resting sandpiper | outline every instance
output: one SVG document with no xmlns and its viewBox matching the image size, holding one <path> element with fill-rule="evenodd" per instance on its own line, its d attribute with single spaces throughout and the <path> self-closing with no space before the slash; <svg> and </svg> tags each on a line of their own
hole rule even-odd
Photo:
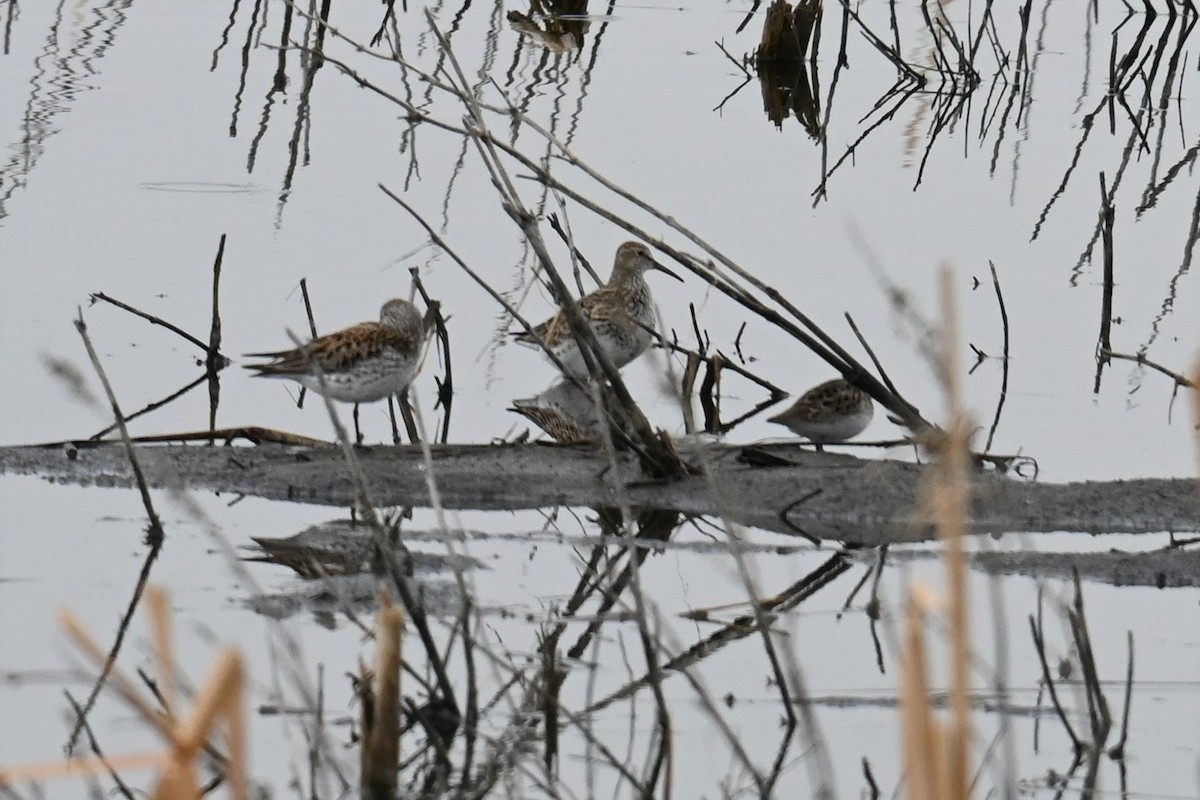
<svg viewBox="0 0 1200 800">
<path fill-rule="evenodd" d="M 580 309 L 599 342 L 614 365 L 619 368 L 635 359 L 649 347 L 651 336 L 648 330 L 655 327 L 655 315 L 653 301 L 643 275 L 646 270 L 657 269 L 681 281 L 681 277 L 655 260 L 646 244 L 629 240 L 617 249 L 613 270 L 606 285 L 578 299 Z M 515 335 L 517 342 L 540 349 L 539 341 L 559 359 L 570 373 L 586 378 L 588 374 L 585 361 L 572 333 L 564 310 L 560 308 L 552 318 L 535 327 L 532 333 L 520 332 Z"/>
<path fill-rule="evenodd" d="M 536 396 L 513 400 L 513 405 L 508 410 L 521 415 L 539 427 L 556 442 L 566 444 L 591 443 L 597 441 L 601 427 L 601 420 L 593 398 L 590 393 L 580 388 L 569 380 L 561 379 Z"/>
<path fill-rule="evenodd" d="M 866 428 L 873 417 L 874 407 L 873 402 L 868 394 L 841 378 L 822 383 L 804 393 L 790 408 L 767 420 L 786 426 L 794 433 L 810 440 L 820 452 L 823 444 L 843 442 L 856 436 Z"/>
<path fill-rule="evenodd" d="M 407 300 L 391 299 L 382 306 L 379 322 L 364 322 L 320 337 L 300 347 L 283 351 L 247 354 L 249 357 L 268 358 L 267 362 L 245 366 L 256 372 L 255 376 L 295 380 L 308 389 L 338 401 L 354 403 L 355 440 L 361 442 L 358 424 L 358 403 L 375 401 L 404 392 L 420 370 L 429 336 L 436 315 L 437 303 L 432 303 L 424 316 Z"/>
</svg>

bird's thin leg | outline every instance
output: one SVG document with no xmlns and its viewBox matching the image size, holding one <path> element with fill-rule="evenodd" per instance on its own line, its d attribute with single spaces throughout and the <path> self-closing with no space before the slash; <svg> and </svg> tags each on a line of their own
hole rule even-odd
<svg viewBox="0 0 1200 800">
<path fill-rule="evenodd" d="M 363 442 L 363 436 L 361 433 L 359 425 L 359 404 L 355 402 L 353 409 L 353 418 L 355 430 L 355 441 L 357 445 L 361 446 Z"/>
<path fill-rule="evenodd" d="M 397 422 L 395 407 L 394 402 L 393 404 L 394 397 L 389 395 L 387 400 L 393 437 L 393 444 L 396 445 L 400 444 L 401 440 Z"/>
<path fill-rule="evenodd" d="M 814 443 L 815 447 L 815 451 L 819 453 L 824 452 L 823 447 L 823 445 L 819 443 Z"/>
</svg>

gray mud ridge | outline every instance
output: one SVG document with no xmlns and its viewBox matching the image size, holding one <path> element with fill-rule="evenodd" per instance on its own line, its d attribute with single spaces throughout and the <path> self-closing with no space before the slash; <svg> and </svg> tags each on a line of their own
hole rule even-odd
<svg viewBox="0 0 1200 800">
<path fill-rule="evenodd" d="M 968 555 L 972 568 L 988 574 L 1022 576 L 1037 579 L 1069 580 L 1075 575 L 1086 581 L 1120 587 L 1177 588 L 1192 588 L 1200 586 L 1200 549 L 1164 546 L 1153 550 L 1131 551 L 1113 550 L 1089 552 L 1045 552 L 1033 550 L 979 550 Z M 890 563 L 938 559 L 940 555 L 937 549 L 909 550 L 890 550 L 888 557 Z"/>
<path fill-rule="evenodd" d="M 1162 588 L 1200 587 L 1200 550 L 1171 548 L 1146 552 L 1044 553 L 1022 552 L 989 552 L 975 553 L 972 557 L 972 564 L 991 574 L 1022 575 L 1031 577 L 1068 579 L 1075 573 L 1085 580 L 1117 586 L 1136 586 Z"/>
<path fill-rule="evenodd" d="M 618 455 L 615 466 L 600 450 L 523 443 L 519 445 L 433 445 L 432 472 L 443 506 L 450 509 L 509 510 L 564 506 L 589 507 L 628 505 L 725 518 L 739 523 L 774 531 L 863 544 L 926 540 L 933 534 L 921 506 L 921 486 L 929 466 L 807 451 L 793 445 L 754 446 L 783 465 L 767 467 L 742 464 L 743 446 L 728 444 L 679 445 L 680 455 L 703 473 L 670 482 L 646 482 L 633 455 Z M 975 533 L 1074 531 L 1092 533 L 1199 532 L 1197 483 L 1190 479 L 1151 479 L 1053 484 L 1020 481 L 993 474 L 976 475 L 970 521 Z M 355 503 L 356 485 L 339 447 L 159 445 L 139 445 L 136 450 L 149 484 L 158 488 L 181 488 L 258 496 L 269 499 L 348 507 Z M 128 487 L 134 481 L 125 450 L 118 442 L 75 447 L 0 447 L 0 472 L 39 475 L 51 481 L 81 485 Z M 357 452 L 375 505 L 428 507 L 427 465 L 420 446 L 379 446 Z"/>
</svg>

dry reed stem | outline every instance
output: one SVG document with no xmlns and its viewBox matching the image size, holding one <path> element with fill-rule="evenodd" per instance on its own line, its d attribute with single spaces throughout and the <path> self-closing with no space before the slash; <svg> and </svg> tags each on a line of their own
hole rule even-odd
<svg viewBox="0 0 1200 800">
<path fill-rule="evenodd" d="M 151 586 L 147 588 L 145 597 L 152 622 L 155 658 L 159 671 L 158 682 L 161 692 L 161 702 L 168 715 L 174 715 L 176 698 L 175 685 L 175 676 L 168 594 L 161 586 Z"/>
<path fill-rule="evenodd" d="M 110 673 L 108 684 L 117 690 L 121 697 L 134 708 L 146 723 L 150 724 L 165 738 L 175 744 L 168 720 L 142 698 L 128 678 L 114 665 Z M 63 609 L 58 615 L 60 624 L 67 634 L 86 655 L 99 664 L 105 664 L 107 657 L 105 651 L 73 614 Z"/>
<path fill-rule="evenodd" d="M 901 679 L 900 702 L 907 796 L 921 799 L 942 797 L 934 792 L 944 765 L 939 756 L 941 749 L 934 740 L 937 725 L 932 716 L 924 639 L 924 612 L 930 608 L 933 601 L 927 589 L 919 585 L 911 588 L 906 615 L 905 647 L 901 657 Z"/>
<path fill-rule="evenodd" d="M 133 684 L 113 664 L 108 682 L 171 747 L 165 752 L 132 754 L 107 758 L 72 758 L 65 761 L 40 763 L 0 770 L 0 786 L 13 782 L 67 776 L 106 774 L 111 771 L 160 767 L 162 772 L 150 797 L 163 800 L 192 800 L 202 795 L 197 774 L 197 761 L 218 719 L 224 719 L 228 725 L 229 752 L 225 764 L 225 776 L 234 800 L 245 800 L 248 796 L 246 773 L 246 731 L 243 711 L 244 675 L 240 656 L 229 647 L 219 652 L 209 678 L 202 686 L 190 711 L 179 721 L 154 709 L 137 692 Z M 147 597 L 150 608 L 157 664 L 166 690 L 162 696 L 165 705 L 172 700 L 175 665 L 171 659 L 169 596 L 161 587 L 150 587 Z M 63 609 L 59 614 L 60 624 L 86 655 L 101 666 L 107 662 L 106 653 L 72 613 Z"/>
<path fill-rule="evenodd" d="M 949 797 L 966 798 L 969 792 L 970 712 L 967 686 L 969 679 L 969 653 L 967 623 L 966 571 L 963 541 L 966 531 L 969 487 L 967 438 L 969 429 L 961 404 L 961 397 L 957 307 L 955 302 L 953 274 L 948 267 L 943 267 L 940 278 L 943 325 L 942 359 L 949 416 L 947 435 L 948 446 L 937 474 L 938 482 L 934 493 L 939 535 L 943 543 L 950 592 L 948 610 L 951 645 L 952 675 L 951 692 L 952 726 L 948 742 L 951 780 Z"/>
<path fill-rule="evenodd" d="M 229 723 L 229 757 L 225 767 L 232 797 L 243 800 L 248 797 L 245 772 L 246 736 L 243 713 L 244 675 L 240 656 L 232 649 L 226 648 L 218 653 L 216 661 L 189 714 L 172 729 L 171 738 L 175 746 L 168 755 L 168 763 L 152 795 L 155 800 L 189 800 L 200 797 L 200 785 L 197 777 L 196 762 L 215 722 L 221 716 Z"/>
<path fill-rule="evenodd" d="M 401 723 L 400 718 L 400 677 L 402 632 L 404 621 L 404 611 L 394 604 L 387 589 L 380 589 L 381 607 L 377 617 L 376 632 L 377 656 L 373 691 L 369 694 L 374 710 L 369 712 L 364 707 L 361 761 L 362 766 L 361 785 L 362 796 L 366 798 L 390 798 L 395 796 L 399 769 Z"/>
<path fill-rule="evenodd" d="M 63 777 L 81 777 L 87 775 L 107 774 L 110 769 L 117 771 L 130 771 L 162 766 L 168 762 L 169 754 L 161 752 L 149 752 L 103 757 L 89 756 L 73 757 L 63 760 L 29 763 L 10 767 L 0 768 L 0 787 L 21 783 L 34 782 Z"/>
<path fill-rule="evenodd" d="M 944 725 L 933 717 L 924 645 L 923 612 L 931 608 L 934 601 L 927 589 L 917 585 L 911 589 L 907 615 L 906 645 L 901 668 L 901 704 L 908 797 L 939 800 L 966 800 L 970 791 L 969 761 L 971 748 L 970 711 L 968 689 L 970 659 L 967 623 L 966 569 L 963 541 L 966 531 L 969 480 L 967 439 L 969 428 L 961 406 L 960 363 L 958 352 L 958 322 L 953 277 L 949 267 L 943 267 L 940 277 L 942 316 L 941 370 L 947 402 L 948 426 L 940 463 L 935 476 L 930 500 L 936 519 L 947 571 L 948 593 L 945 612 L 950 635 L 951 680 L 950 691 L 951 719 Z"/>
</svg>

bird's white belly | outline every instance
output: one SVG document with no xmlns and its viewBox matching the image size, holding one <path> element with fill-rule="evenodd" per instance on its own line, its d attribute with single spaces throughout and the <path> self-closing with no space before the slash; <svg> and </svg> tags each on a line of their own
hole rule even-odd
<svg viewBox="0 0 1200 800">
<path fill-rule="evenodd" d="M 873 408 L 868 406 L 866 410 L 832 419 L 820 421 L 808 420 L 801 422 L 794 422 L 789 426 L 798 434 L 817 444 L 843 442 L 856 436 L 868 426 L 873 416 Z"/>
<path fill-rule="evenodd" d="M 305 375 L 299 382 L 311 391 L 341 402 L 373 402 L 403 391 L 415 377 L 416 368 L 397 364 L 389 365 L 385 364 L 376 369 L 357 369 L 340 372 L 323 374 L 324 383 L 315 375 Z"/>
<path fill-rule="evenodd" d="M 631 362 L 645 351 L 650 343 L 650 335 L 640 327 L 590 323 L 594 335 L 608 357 L 618 369 Z M 575 338 L 569 338 L 560 347 L 555 349 L 555 354 L 563 363 L 568 372 L 581 377 L 587 377 L 588 370 Z"/>
</svg>

